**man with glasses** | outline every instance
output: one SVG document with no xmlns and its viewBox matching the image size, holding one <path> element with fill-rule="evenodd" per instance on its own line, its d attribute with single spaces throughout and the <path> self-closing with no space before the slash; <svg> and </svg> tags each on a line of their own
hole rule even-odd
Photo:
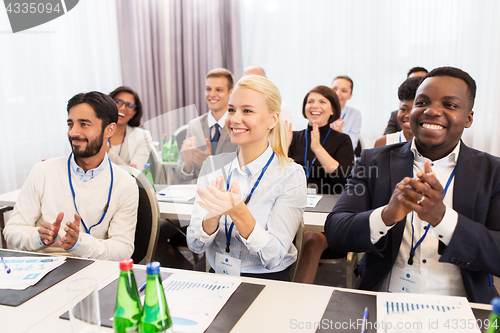
<svg viewBox="0 0 500 333">
<path fill-rule="evenodd" d="M 18 249 L 25 251 L 36 251 L 53 254 L 72 255 L 79 257 L 117 261 L 131 256 L 133 252 L 138 203 L 138 189 L 134 178 L 110 161 L 106 152 L 106 144 L 115 132 L 118 115 L 116 104 L 109 96 L 98 92 L 80 93 L 69 100 L 67 107 L 68 115 L 68 137 L 73 152 L 68 156 L 48 160 L 35 165 L 22 188 L 12 215 L 4 230 L 4 236 L 8 243 Z"/>
</svg>

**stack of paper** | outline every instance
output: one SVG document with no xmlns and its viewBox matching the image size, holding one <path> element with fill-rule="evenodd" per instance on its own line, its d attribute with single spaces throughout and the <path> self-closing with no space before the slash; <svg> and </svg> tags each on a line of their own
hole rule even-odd
<svg viewBox="0 0 500 333">
<path fill-rule="evenodd" d="M 323 195 L 314 195 L 308 194 L 307 197 L 306 207 L 308 208 L 312 208 L 316 207 L 317 203 L 321 200 L 322 196 Z"/>
<path fill-rule="evenodd" d="M 468 301 L 465 297 L 460 297 L 437 295 L 430 295 L 402 293 L 377 293 L 377 323 L 373 323 L 378 332 L 446 332 L 476 332 L 481 333 Z"/>
<path fill-rule="evenodd" d="M 178 333 L 181 332 L 203 332 L 208 328 L 227 301 L 241 283 L 240 277 L 228 277 L 215 274 L 211 276 L 179 273 L 174 273 L 162 282 L 169 309 L 171 315 L 173 320 L 173 331 Z M 144 301 L 144 295 L 141 300 Z"/>
<path fill-rule="evenodd" d="M 42 279 L 45 275 L 65 262 L 65 257 L 4 257 L 5 263 L 11 271 L 10 275 L 4 270 L 0 270 L 0 289 L 8 289 L 23 290 L 35 284 Z"/>
</svg>

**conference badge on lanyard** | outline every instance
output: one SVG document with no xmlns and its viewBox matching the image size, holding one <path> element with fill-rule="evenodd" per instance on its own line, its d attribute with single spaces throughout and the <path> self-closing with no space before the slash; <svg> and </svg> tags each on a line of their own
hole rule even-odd
<svg viewBox="0 0 500 333">
<path fill-rule="evenodd" d="M 226 252 L 222 253 L 216 252 L 215 261 L 215 273 L 220 274 L 224 274 L 228 275 L 239 276 L 241 271 L 241 260 L 238 258 L 231 257 L 229 253 Z"/>
</svg>

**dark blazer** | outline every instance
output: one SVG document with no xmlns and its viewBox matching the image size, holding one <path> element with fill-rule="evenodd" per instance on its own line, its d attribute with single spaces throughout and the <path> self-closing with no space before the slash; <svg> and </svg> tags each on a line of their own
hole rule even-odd
<svg viewBox="0 0 500 333">
<path fill-rule="evenodd" d="M 397 116 L 398 110 L 391 112 L 390 118 L 387 125 L 385 130 L 384 131 L 383 135 L 389 134 L 391 133 L 395 133 L 402 130 L 397 120 Z"/>
<path fill-rule="evenodd" d="M 196 136 L 197 148 L 203 151 L 207 149 L 205 140 L 207 137 L 210 141 L 210 130 L 208 126 L 208 120 L 207 122 L 208 113 L 205 114 L 190 121 L 188 125 L 188 129 L 186 135 L 186 139 L 192 136 Z M 220 130 L 220 137 L 217 146 L 216 152 L 212 152 L 212 155 L 216 155 L 222 153 L 228 153 L 236 151 L 237 146 L 232 143 L 226 127 L 225 127 Z M 176 168 L 176 174 L 180 182 L 187 182 L 198 178 L 201 166 L 194 164 L 194 175 L 190 176 L 186 176 L 181 172 L 183 168 L 184 162 L 182 155 L 179 153 L 179 163 Z"/>
<path fill-rule="evenodd" d="M 407 176 L 411 177 L 413 168 L 413 155 L 410 142 L 391 145 L 364 151 L 349 180 L 345 191 L 328 217 L 325 226 L 325 232 L 330 248 L 336 252 L 366 252 L 358 266 L 358 271 L 361 275 L 357 288 L 368 290 L 378 290 L 394 264 L 401 244 L 406 218 L 399 222 L 382 238 L 374 245 L 370 240 L 369 216 L 373 210 L 387 204 L 397 183 Z M 453 195 L 453 208 L 458 214 L 457 226 L 448 246 L 440 243 L 438 252 L 441 256 L 440 261 L 454 264 L 460 267 L 465 288 L 469 301 L 487 303 L 498 294 L 495 287 L 489 285 L 488 273 L 500 276 L 500 158 L 469 148 L 462 141 L 456 167 Z"/>
</svg>

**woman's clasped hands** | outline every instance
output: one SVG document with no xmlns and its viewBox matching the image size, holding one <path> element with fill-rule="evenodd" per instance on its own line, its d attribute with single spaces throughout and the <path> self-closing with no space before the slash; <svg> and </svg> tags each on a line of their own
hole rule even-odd
<svg viewBox="0 0 500 333">
<path fill-rule="evenodd" d="M 234 209 L 239 204 L 242 202 L 241 197 L 241 193 L 239 185 L 239 180 L 237 179 L 232 182 L 228 191 L 225 188 L 225 182 L 223 176 L 220 176 L 211 182 L 206 188 L 200 187 L 196 190 L 201 200 L 196 202 L 202 207 L 208 211 L 206 218 L 220 217 L 222 215 L 230 215 L 230 210 Z"/>
</svg>

